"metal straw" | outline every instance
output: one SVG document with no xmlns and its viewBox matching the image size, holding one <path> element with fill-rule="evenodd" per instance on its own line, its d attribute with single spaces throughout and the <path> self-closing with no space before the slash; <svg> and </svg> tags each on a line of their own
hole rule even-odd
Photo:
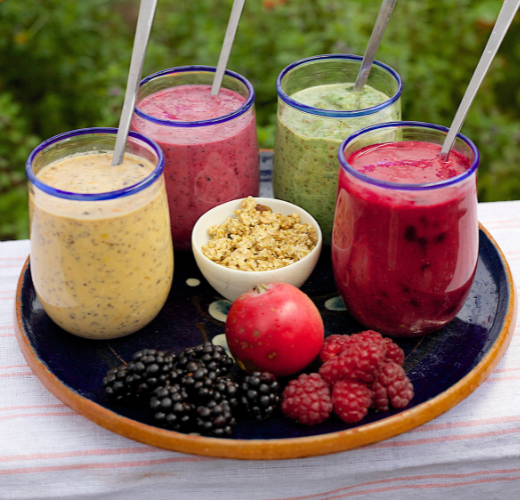
<svg viewBox="0 0 520 500">
<path fill-rule="evenodd" d="M 141 0 L 140 5 L 135 36 L 126 90 L 124 102 L 119 124 L 112 162 L 112 166 L 120 165 L 123 159 L 125 148 L 135 104 L 143 67 L 144 60 L 152 26 L 156 8 L 157 0 Z"/>
<path fill-rule="evenodd" d="M 211 90 L 211 96 L 215 96 L 219 94 L 220 89 L 234 40 L 238 26 L 245 1 L 246 0 L 234 0 L 231 13 L 226 32 L 218 63 Z"/>
<path fill-rule="evenodd" d="M 368 77 L 378 49 L 387 25 L 397 0 L 383 0 L 381 8 L 370 38 L 357 78 L 352 92 L 362 92 Z"/>
<path fill-rule="evenodd" d="M 454 118 L 439 155 L 440 159 L 446 161 L 450 151 L 461 128 L 476 94 L 485 76 L 520 5 L 520 0 L 505 0 L 503 4 L 494 27 L 484 51 L 466 91 Z"/>
</svg>

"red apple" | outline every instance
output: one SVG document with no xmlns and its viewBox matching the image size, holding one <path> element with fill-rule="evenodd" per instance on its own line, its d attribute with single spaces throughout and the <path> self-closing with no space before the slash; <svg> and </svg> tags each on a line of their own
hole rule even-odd
<svg viewBox="0 0 520 500">
<path fill-rule="evenodd" d="M 298 373 L 311 363 L 319 353 L 324 339 L 324 324 L 318 309 L 309 297 L 299 289 L 289 284 L 276 282 L 265 285 L 258 285 L 236 299 L 229 310 L 226 322 L 226 336 L 229 349 L 245 371 L 267 371 L 277 376 L 285 376 Z"/>
</svg>

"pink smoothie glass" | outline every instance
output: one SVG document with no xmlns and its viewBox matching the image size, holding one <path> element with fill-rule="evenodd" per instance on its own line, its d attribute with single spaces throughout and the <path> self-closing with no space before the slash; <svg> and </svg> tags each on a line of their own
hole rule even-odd
<svg viewBox="0 0 520 500">
<path fill-rule="evenodd" d="M 463 173 L 439 181 L 424 183 L 412 183 L 409 178 L 399 182 L 392 182 L 372 177 L 355 169 L 347 160 L 355 153 L 369 146 L 402 141 L 413 141 L 442 145 L 449 129 L 437 125 L 415 122 L 392 122 L 365 128 L 347 138 L 341 145 L 338 152 L 340 166 L 339 181 L 332 240 L 332 258 L 335 280 L 340 293 L 351 315 L 366 327 L 391 336 L 411 337 L 428 333 L 439 329 L 453 319 L 462 307 L 469 293 L 476 269 L 478 254 L 478 231 L 476 178 L 479 161 L 479 149 L 467 138 L 459 133 L 450 155 L 458 154 L 469 167 Z"/>
<path fill-rule="evenodd" d="M 219 96 L 210 97 L 210 90 L 216 68 L 204 66 L 186 66 L 164 70 L 147 77 L 141 81 L 131 128 L 155 140 L 163 150 L 165 158 L 165 176 L 169 205 L 174 248 L 178 250 L 191 250 L 191 235 L 193 227 L 198 218 L 213 207 L 231 200 L 259 195 L 259 157 L 254 106 L 255 93 L 251 84 L 239 74 L 226 69 Z"/>
</svg>

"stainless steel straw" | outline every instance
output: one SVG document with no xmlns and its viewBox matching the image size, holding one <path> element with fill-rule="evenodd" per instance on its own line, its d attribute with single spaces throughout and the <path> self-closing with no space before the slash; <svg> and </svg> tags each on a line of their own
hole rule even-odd
<svg viewBox="0 0 520 500">
<path fill-rule="evenodd" d="M 509 27 L 520 5 L 520 0 L 505 0 L 503 4 L 492 32 L 479 62 L 462 100 L 457 111 L 443 145 L 439 156 L 441 160 L 447 160 L 450 151 L 453 146 L 457 135 L 460 131 L 474 98 L 494 58 Z"/>
<path fill-rule="evenodd" d="M 383 0 L 381 8 L 370 38 L 357 78 L 352 92 L 362 92 L 368 77 L 378 49 L 387 25 L 397 0 Z"/>
<path fill-rule="evenodd" d="M 226 32 L 218 63 L 211 90 L 211 96 L 215 96 L 219 94 L 220 89 L 234 40 L 238 26 L 245 1 L 246 0 L 234 0 L 231 13 Z"/>
<path fill-rule="evenodd" d="M 112 165 L 120 165 L 123 159 L 127 139 L 130 127 L 131 119 L 133 114 L 147 48 L 156 8 L 157 0 L 141 0 L 140 5 L 129 72 L 124 102 L 120 119 L 112 161 Z"/>
</svg>

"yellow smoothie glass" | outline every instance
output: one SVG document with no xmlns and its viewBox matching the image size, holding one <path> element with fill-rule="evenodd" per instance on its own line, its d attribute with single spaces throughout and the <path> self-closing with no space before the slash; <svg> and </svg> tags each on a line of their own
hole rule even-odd
<svg viewBox="0 0 520 500">
<path fill-rule="evenodd" d="M 166 301 L 173 277 L 173 253 L 168 206 L 163 175 L 164 156 L 159 146 L 152 140 L 135 132 L 130 132 L 122 165 L 111 166 L 117 128 L 91 128 L 68 132 L 49 139 L 35 148 L 27 160 L 26 171 L 29 182 L 29 205 L 31 236 L 30 269 L 35 289 L 43 308 L 55 323 L 72 334 L 93 339 L 108 339 L 128 335 L 142 328 L 155 318 Z"/>
</svg>

